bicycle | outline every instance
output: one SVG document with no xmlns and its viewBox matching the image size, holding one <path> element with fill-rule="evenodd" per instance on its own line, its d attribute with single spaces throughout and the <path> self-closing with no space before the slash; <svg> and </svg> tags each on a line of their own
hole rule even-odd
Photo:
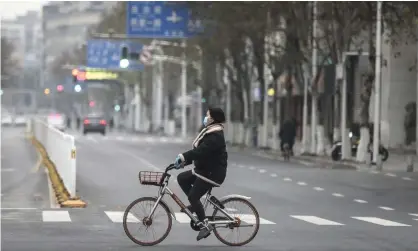
<svg viewBox="0 0 418 251">
<path fill-rule="evenodd" d="M 197 225 L 199 221 L 195 215 L 191 213 L 181 200 L 177 196 L 168 186 L 171 175 L 167 172 L 175 168 L 171 163 L 165 170 L 165 172 L 159 172 L 143 171 L 139 172 L 139 178 L 141 185 L 150 185 L 159 187 L 158 197 L 142 197 L 135 200 L 126 208 L 123 217 L 123 227 L 127 236 L 135 243 L 142 246 L 153 246 L 160 243 L 167 237 L 171 230 L 172 226 L 172 218 L 176 219 L 176 215 L 163 199 L 164 195 L 169 194 L 170 196 L 182 210 L 190 219 L 190 227 L 196 231 L 201 231 Z M 219 199 L 211 194 L 212 188 L 201 198 L 204 198 L 204 204 L 205 214 L 210 203 L 213 207 L 213 211 L 212 216 L 206 216 L 208 223 L 214 226 L 213 232 L 218 240 L 229 246 L 243 246 L 253 240 L 259 231 L 260 220 L 258 212 L 254 205 L 249 202 L 250 197 L 235 194 L 225 196 Z M 155 223 L 154 215 L 156 210 L 159 205 L 163 210 L 164 216 L 167 220 L 167 227 L 160 238 L 151 242 L 139 240 L 132 235 L 128 228 L 128 223 L 140 224 L 141 228 L 143 226 L 147 229 Z M 242 227 L 254 227 L 255 227 L 251 235 L 245 240 L 241 242 L 235 243 L 226 240 L 220 236 L 219 229 L 224 228 L 231 230 L 238 229 Z M 254 217 L 248 217 L 248 215 L 236 216 L 231 215 L 228 211 L 233 211 L 225 205 L 233 202 L 238 202 L 248 206 L 250 210 L 254 213 Z M 144 218 L 139 219 L 133 216 L 130 211 L 133 207 L 142 202 L 148 202 L 151 204 L 151 211 L 145 214 Z M 217 216 L 218 211 L 225 216 Z M 215 187 L 217 185 L 211 184 Z M 245 222 L 249 225 L 244 224 Z"/>
<path fill-rule="evenodd" d="M 283 152 L 284 159 L 285 161 L 289 161 L 290 159 L 291 152 L 290 151 L 290 147 L 288 143 L 285 143 L 283 147 L 284 151 Z"/>
</svg>

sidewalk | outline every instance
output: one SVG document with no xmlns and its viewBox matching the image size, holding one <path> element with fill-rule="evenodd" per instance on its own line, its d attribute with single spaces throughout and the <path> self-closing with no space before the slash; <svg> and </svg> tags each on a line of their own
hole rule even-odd
<svg viewBox="0 0 418 251">
<path fill-rule="evenodd" d="M 322 168 L 335 169 L 350 169 L 354 170 L 359 169 L 363 170 L 366 169 L 376 169 L 376 165 L 368 166 L 364 163 L 360 163 L 356 162 L 354 156 L 351 160 L 339 161 L 333 161 L 330 156 L 322 156 L 302 155 L 300 142 L 297 142 L 294 147 L 294 152 L 295 156 L 291 157 L 291 161 L 295 161 L 303 165 L 308 166 L 314 166 Z M 407 172 L 408 157 L 412 156 L 412 161 L 414 168 L 413 172 L 418 172 L 418 158 L 410 153 L 401 153 L 397 151 L 389 151 L 389 157 L 387 161 L 383 162 L 382 169 L 387 171 L 398 172 Z M 237 146 L 235 145 L 229 145 L 233 150 L 243 152 L 241 151 L 246 151 L 250 154 L 262 157 L 280 160 L 284 160 L 283 159 L 281 152 L 276 150 Z"/>
</svg>

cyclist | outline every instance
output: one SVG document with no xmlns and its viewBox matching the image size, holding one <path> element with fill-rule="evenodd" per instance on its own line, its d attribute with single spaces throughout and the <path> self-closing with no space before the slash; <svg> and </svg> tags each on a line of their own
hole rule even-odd
<svg viewBox="0 0 418 251">
<path fill-rule="evenodd" d="M 286 120 L 281 129 L 279 133 L 279 136 L 281 140 L 280 147 L 281 147 L 281 151 L 284 152 L 284 145 L 286 142 L 289 146 L 290 154 L 293 155 L 293 147 L 295 140 L 296 134 L 296 130 L 297 124 L 296 119 L 292 118 L 293 119 Z"/>
<path fill-rule="evenodd" d="M 225 117 L 224 112 L 219 108 L 209 108 L 203 122 L 204 127 L 193 142 L 191 150 L 178 155 L 175 161 L 176 170 L 193 163 L 194 161 L 195 169 L 180 173 L 177 178 L 179 184 L 181 188 L 188 197 L 190 204 L 187 208 L 191 212 L 196 214 L 199 221 L 198 225 L 201 229 L 197 237 L 197 241 L 209 236 L 214 227 L 208 224 L 203 206 L 200 200 L 202 196 L 206 194 L 213 184 L 221 185 L 224 181 L 226 177 L 227 167 L 227 161 L 228 155 L 226 150 L 226 146 L 223 129 L 224 129 Z"/>
</svg>

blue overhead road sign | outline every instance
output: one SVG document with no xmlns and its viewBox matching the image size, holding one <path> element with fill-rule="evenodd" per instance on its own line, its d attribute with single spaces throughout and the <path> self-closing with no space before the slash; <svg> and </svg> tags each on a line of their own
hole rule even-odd
<svg viewBox="0 0 418 251">
<path fill-rule="evenodd" d="M 127 46 L 130 53 L 136 53 L 140 54 L 143 48 L 143 45 L 138 43 L 127 41 L 115 41 L 98 39 L 88 40 L 87 47 L 87 67 L 94 68 L 108 69 L 117 70 L 121 70 L 120 66 L 121 52 L 123 47 Z M 129 65 L 128 70 L 143 70 L 144 65 L 138 61 L 139 62 L 132 61 Z"/>
<path fill-rule="evenodd" d="M 202 23 L 200 20 L 192 20 L 190 12 L 184 5 L 182 6 L 177 4 L 169 3 L 162 1 L 148 1 L 134 2 L 130 1 L 127 5 L 127 17 L 126 32 L 129 37 L 165 38 L 185 38 L 196 35 L 203 30 Z"/>
</svg>

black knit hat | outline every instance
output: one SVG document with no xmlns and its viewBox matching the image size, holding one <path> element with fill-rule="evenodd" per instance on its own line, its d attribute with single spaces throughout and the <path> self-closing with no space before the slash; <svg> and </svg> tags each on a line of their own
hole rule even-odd
<svg viewBox="0 0 418 251">
<path fill-rule="evenodd" d="M 225 123 L 225 115 L 222 109 L 220 108 L 210 108 L 208 109 L 211 117 L 214 121 L 214 123 Z"/>
</svg>

